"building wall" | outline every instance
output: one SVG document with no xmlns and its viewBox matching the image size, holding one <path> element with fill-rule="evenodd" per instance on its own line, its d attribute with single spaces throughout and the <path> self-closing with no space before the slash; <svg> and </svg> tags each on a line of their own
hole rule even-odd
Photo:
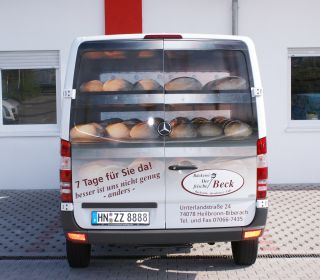
<svg viewBox="0 0 320 280">
<path fill-rule="evenodd" d="M 271 183 L 315 183 L 320 181 L 320 176 L 318 160 L 318 155 L 320 139 L 320 133 L 316 131 L 307 132 L 303 131 L 291 132 L 287 131 L 289 104 L 290 97 L 288 89 L 288 48 L 305 47 L 320 47 L 320 38 L 318 34 L 320 2 L 316 0 L 303 1 L 295 0 L 285 0 L 281 1 L 271 0 L 239 0 L 239 35 L 247 35 L 254 40 L 258 55 L 265 94 L 265 101 L 268 135 L 268 146 L 269 174 Z M 143 26 L 145 32 L 177 32 L 231 34 L 231 1 L 222 1 L 218 0 L 210 1 L 202 0 L 198 1 L 184 0 L 173 1 L 143 0 Z"/>
<path fill-rule="evenodd" d="M 320 181 L 317 156 L 320 135 L 318 131 L 307 132 L 303 131 L 295 132 L 287 132 L 289 104 L 288 79 L 288 48 L 305 47 L 320 47 L 320 36 L 317 36 L 317 28 L 320 24 L 320 19 L 317 13 L 320 9 L 320 2 L 316 0 L 308 0 L 308 2 L 287 0 L 280 1 L 270 0 L 239 0 L 239 35 L 248 35 L 253 39 L 256 45 L 265 92 L 265 100 L 267 117 L 270 183 L 314 183 Z M 0 34 L 1 38 L 0 51 L 15 50 L 59 50 L 61 59 L 61 88 L 62 88 L 69 48 L 73 39 L 78 36 L 104 34 L 104 0 L 59 0 L 51 1 L 31 0 L 27 1 L 13 0 L 3 0 L 0 11 Z M 29 188 L 58 188 L 59 144 L 59 129 L 46 135 L 34 136 L 19 135 L 13 137 L 0 134 L 0 189 Z M 173 0 L 143 0 L 143 32 L 202 33 L 231 34 L 231 0 Z"/>
<path fill-rule="evenodd" d="M 320 19 L 318 15 L 320 8 L 320 2 L 316 0 L 301 1 L 295 0 L 278 1 L 274 0 L 263 1 L 245 0 L 240 0 L 239 29 L 240 34 L 252 37 L 256 44 L 265 93 L 265 103 L 267 119 L 270 171 L 270 178 L 272 183 L 313 183 L 320 182 L 320 176 L 318 160 L 320 137 L 320 131 L 305 132 L 307 131 L 288 132 L 288 116 L 290 95 L 289 90 L 288 59 L 288 48 L 320 47 L 320 36 L 317 36 Z"/>
<path fill-rule="evenodd" d="M 161 32 L 174 33 L 203 33 L 226 34 L 230 34 L 232 29 L 231 18 L 231 14 L 232 0 L 199 0 L 195 1 L 191 0 L 142 0 L 143 14 L 143 33 Z"/>
<path fill-rule="evenodd" d="M 1 2 L 0 17 L 0 36 L 1 40 L 0 51 L 27 50 L 59 50 L 61 63 L 61 88 L 63 87 L 66 65 L 70 46 L 74 38 L 78 36 L 104 34 L 104 0 L 98 0 L 93 1 L 87 0 L 57 0 L 53 1 L 33 0 L 26 1 L 14 0 L 5 0 Z M 0 189 L 35 188 L 59 188 L 59 180 L 58 173 L 60 161 L 59 152 L 59 129 L 46 133 L 40 133 L 41 136 L 28 136 L 24 133 L 19 133 L 14 136 L 6 137 L 4 132 L 0 136 Z"/>
</svg>

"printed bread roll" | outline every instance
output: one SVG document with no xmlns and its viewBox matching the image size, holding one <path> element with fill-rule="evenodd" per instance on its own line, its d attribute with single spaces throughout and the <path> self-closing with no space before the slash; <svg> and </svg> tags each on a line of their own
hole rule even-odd
<svg viewBox="0 0 320 280">
<path fill-rule="evenodd" d="M 105 129 L 107 133 L 111 138 L 120 139 L 129 138 L 130 134 L 129 136 L 130 131 L 127 125 L 121 122 L 122 123 L 116 123 L 107 125 L 107 126 Z"/>
<path fill-rule="evenodd" d="M 148 117 L 148 120 L 144 123 L 146 123 L 150 126 L 152 126 L 157 130 L 158 127 L 160 123 L 164 122 L 164 119 L 157 117 Z"/>
<path fill-rule="evenodd" d="M 119 123 L 123 122 L 123 120 L 119 118 L 109 118 L 111 119 L 106 119 L 104 120 L 100 123 L 102 127 L 103 126 L 105 129 L 108 125 L 112 124 Z"/>
<path fill-rule="evenodd" d="M 234 120 L 236 121 L 234 121 L 229 122 L 225 127 L 224 130 L 225 135 L 229 137 L 235 137 L 233 138 L 242 137 L 247 137 L 251 135 L 252 133 L 252 128 L 247 124 L 243 122 Z"/>
<path fill-rule="evenodd" d="M 198 132 L 200 136 L 205 137 L 214 137 L 221 136 L 223 133 L 223 129 L 217 125 L 210 122 L 206 123 L 202 123 L 198 128 Z"/>
<path fill-rule="evenodd" d="M 103 91 L 103 83 L 101 81 L 97 80 L 92 80 L 90 81 L 85 83 L 81 85 L 80 90 L 82 92 L 96 92 Z"/>
<path fill-rule="evenodd" d="M 135 83 L 133 87 L 133 90 L 143 90 L 147 91 L 154 90 L 162 90 L 162 88 L 160 84 L 158 82 L 151 79 L 143 79 L 145 80 L 141 80 Z"/>
<path fill-rule="evenodd" d="M 217 116 L 217 117 L 212 118 L 212 122 L 216 123 L 220 123 L 226 120 L 229 120 L 225 117 L 221 116 Z"/>
<path fill-rule="evenodd" d="M 194 78 L 188 77 L 180 77 L 172 80 L 165 84 L 165 90 L 169 91 L 184 90 L 201 90 L 202 86 L 200 82 Z"/>
<path fill-rule="evenodd" d="M 105 51 L 104 53 L 105 57 L 113 59 L 124 59 L 126 56 L 124 51 Z"/>
<path fill-rule="evenodd" d="M 186 124 L 190 123 L 189 119 L 182 117 L 178 117 L 170 121 L 170 123 L 169 123 L 171 127 L 172 128 L 180 124 Z"/>
<path fill-rule="evenodd" d="M 218 117 L 216 117 L 212 119 L 212 122 L 217 125 L 223 128 L 230 122 L 233 121 L 229 119 L 221 116 Z"/>
<path fill-rule="evenodd" d="M 76 126 L 72 128 L 70 132 L 70 136 L 72 140 L 76 139 L 87 140 L 93 140 L 98 138 L 96 137 L 100 137 L 103 136 L 103 130 L 102 126 L 96 123 L 90 123 L 88 124 L 76 125 Z"/>
<path fill-rule="evenodd" d="M 197 136 L 197 133 L 192 124 L 179 124 L 173 127 L 171 132 L 170 135 L 171 138 L 192 138 Z"/>
<path fill-rule="evenodd" d="M 191 121 L 192 124 L 197 128 L 202 124 L 208 123 L 209 121 L 208 119 L 201 117 L 196 117 L 195 119 L 194 117 Z"/>
<path fill-rule="evenodd" d="M 154 125 L 150 125 L 147 123 L 140 123 L 131 128 L 130 134 L 131 138 L 136 139 L 153 139 L 158 137 L 159 135 Z"/>
<path fill-rule="evenodd" d="M 155 54 L 154 51 L 150 50 L 143 50 L 139 52 L 138 55 L 139 58 L 150 58 L 154 57 Z"/>
<path fill-rule="evenodd" d="M 212 81 L 207 83 L 203 88 L 205 90 L 238 90 L 247 89 L 247 84 L 246 80 L 240 77 L 236 76 L 230 76 L 228 77 L 227 77 L 215 80 Z"/>
<path fill-rule="evenodd" d="M 90 59 L 100 59 L 104 57 L 104 52 L 93 51 L 91 52 L 85 52 L 83 55 L 83 57 Z"/>
<path fill-rule="evenodd" d="M 108 165 L 115 164 L 114 162 L 106 160 L 100 160 L 96 161 L 92 161 L 87 163 L 82 164 L 78 169 L 78 174 L 77 174 L 80 178 L 77 179 L 88 179 L 100 177 L 105 177 L 105 170 Z"/>
<path fill-rule="evenodd" d="M 126 126 L 130 129 L 134 126 L 139 123 L 141 123 L 141 120 L 134 118 L 133 119 L 129 119 L 122 122 L 126 125 L 128 125 Z"/>
<path fill-rule="evenodd" d="M 103 91 L 130 91 L 132 88 L 132 84 L 129 82 L 123 79 L 113 79 L 115 80 L 110 80 L 106 81 L 103 85 Z"/>
<path fill-rule="evenodd" d="M 176 58 L 179 57 L 179 53 L 181 58 L 181 55 L 180 53 L 182 52 L 172 50 L 168 50 L 165 52 L 165 56 L 169 58 L 170 59 Z"/>
<path fill-rule="evenodd" d="M 86 166 L 82 166 L 78 171 L 78 176 L 75 177 L 81 177 L 79 178 L 74 178 L 79 180 L 85 179 L 96 178 L 104 175 L 103 172 L 102 166 L 95 164 L 92 163 L 92 164 Z"/>
</svg>

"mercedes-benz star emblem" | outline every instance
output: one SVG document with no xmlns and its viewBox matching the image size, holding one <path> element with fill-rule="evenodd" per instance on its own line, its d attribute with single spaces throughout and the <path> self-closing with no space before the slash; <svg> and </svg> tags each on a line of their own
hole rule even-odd
<svg viewBox="0 0 320 280">
<path fill-rule="evenodd" d="M 158 126 L 158 133 L 162 136 L 167 136 L 169 135 L 171 131 L 171 127 L 169 123 L 165 122 L 161 122 Z"/>
</svg>

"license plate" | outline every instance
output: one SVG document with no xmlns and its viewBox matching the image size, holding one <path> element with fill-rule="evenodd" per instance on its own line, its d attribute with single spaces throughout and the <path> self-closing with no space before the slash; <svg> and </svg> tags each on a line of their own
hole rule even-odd
<svg viewBox="0 0 320 280">
<path fill-rule="evenodd" d="M 137 212 L 115 211 L 106 211 L 102 212 L 98 211 L 93 211 L 91 214 L 91 224 L 94 225 L 118 225 L 122 224 L 127 225 L 147 225 L 150 223 L 149 218 L 149 212 Z"/>
</svg>

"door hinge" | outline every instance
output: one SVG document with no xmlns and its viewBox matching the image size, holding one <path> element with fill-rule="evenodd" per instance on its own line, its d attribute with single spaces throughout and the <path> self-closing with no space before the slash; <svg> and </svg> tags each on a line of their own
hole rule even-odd
<svg viewBox="0 0 320 280">
<path fill-rule="evenodd" d="M 264 95 L 263 94 L 263 88 L 252 87 L 251 90 L 252 97 L 256 97 Z"/>
<path fill-rule="evenodd" d="M 76 90 L 74 89 L 64 89 L 63 93 L 63 97 L 65 98 L 69 98 L 74 99 L 76 95 Z"/>
</svg>

